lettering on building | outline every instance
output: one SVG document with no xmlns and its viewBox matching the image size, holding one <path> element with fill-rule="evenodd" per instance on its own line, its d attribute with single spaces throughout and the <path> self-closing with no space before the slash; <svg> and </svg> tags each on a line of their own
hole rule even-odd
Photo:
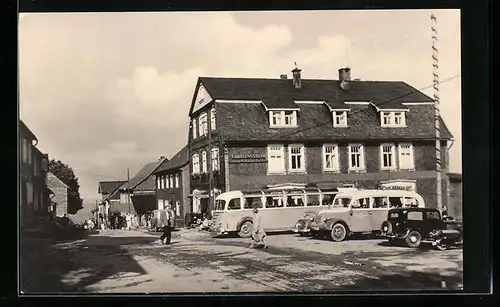
<svg viewBox="0 0 500 307">
<path fill-rule="evenodd" d="M 267 156 L 263 154 L 235 154 L 230 156 L 230 163 L 247 163 L 266 162 L 267 160 Z"/>
</svg>

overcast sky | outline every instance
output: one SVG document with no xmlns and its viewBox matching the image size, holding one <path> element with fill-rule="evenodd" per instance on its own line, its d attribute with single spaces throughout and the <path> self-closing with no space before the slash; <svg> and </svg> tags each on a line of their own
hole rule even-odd
<svg viewBox="0 0 500 307">
<path fill-rule="evenodd" d="M 38 147 L 52 158 L 59 159 L 72 166 L 80 180 L 82 196 L 86 202 L 93 202 L 98 198 L 97 183 L 104 180 L 125 180 L 128 166 L 132 177 L 147 162 L 163 156 L 170 158 L 187 142 L 188 111 L 198 76 L 253 77 L 277 77 L 284 72 L 290 74 L 294 61 L 302 70 L 303 78 L 337 78 L 337 69 L 349 64 L 352 76 L 364 80 L 402 80 L 417 88 L 428 87 L 432 82 L 430 11 L 325 11 L 283 12 L 105 13 L 23 14 L 19 22 L 20 116 L 40 140 Z M 458 10 L 435 11 L 438 20 L 440 73 L 442 80 L 460 74 L 460 14 Z M 441 109 L 444 120 L 456 139 L 451 152 L 451 172 L 461 172 L 461 81 L 460 76 L 440 85 Z M 432 97 L 432 87 L 423 91 Z"/>
</svg>

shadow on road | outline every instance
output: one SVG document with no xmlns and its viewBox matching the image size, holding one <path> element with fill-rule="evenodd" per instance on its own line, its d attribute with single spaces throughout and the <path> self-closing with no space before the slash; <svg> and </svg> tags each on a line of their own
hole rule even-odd
<svg viewBox="0 0 500 307">
<path fill-rule="evenodd" d="M 24 238 L 21 243 L 20 268 L 22 294 L 84 293 L 89 291 L 88 287 L 96 284 L 106 279 L 120 278 L 120 276 L 140 276 L 147 273 L 137 262 L 122 246 L 134 244 L 148 244 L 158 239 L 154 237 L 117 237 L 100 235 L 98 236 L 92 235 L 83 239 L 64 242 L 44 239 L 34 239 Z"/>
</svg>

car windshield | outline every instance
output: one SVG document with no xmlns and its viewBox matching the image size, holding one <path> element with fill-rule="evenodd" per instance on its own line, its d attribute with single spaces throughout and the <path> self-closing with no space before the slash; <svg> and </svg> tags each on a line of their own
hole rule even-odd
<svg viewBox="0 0 500 307">
<path fill-rule="evenodd" d="M 333 207 L 348 207 L 349 203 L 350 203 L 351 199 L 350 197 L 338 197 L 340 198 L 336 198 L 333 204 Z"/>
<path fill-rule="evenodd" d="M 225 200 L 216 200 L 215 209 L 216 210 L 225 210 L 225 202 L 226 204 Z"/>
</svg>

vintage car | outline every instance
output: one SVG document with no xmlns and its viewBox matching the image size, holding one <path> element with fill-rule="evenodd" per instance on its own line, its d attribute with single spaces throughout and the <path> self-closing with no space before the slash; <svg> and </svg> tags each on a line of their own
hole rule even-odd
<svg viewBox="0 0 500 307">
<path fill-rule="evenodd" d="M 443 250 L 453 246 L 462 245 L 462 224 L 458 222 L 443 220 L 438 209 L 424 208 L 399 208 L 389 210 L 386 221 L 381 225 L 381 236 L 387 238 L 390 244 L 397 245 L 403 244 L 413 248 L 418 248 L 424 242 L 429 242 L 438 249 Z"/>
<path fill-rule="evenodd" d="M 404 208 L 417 207 L 425 207 L 425 202 L 421 195 L 413 191 L 397 190 L 354 190 L 338 193 L 329 208 L 318 212 L 314 219 L 309 226 L 311 236 L 316 237 L 329 236 L 334 242 L 339 242 L 343 241 L 353 234 L 370 233 L 376 233 L 380 232 L 380 226 L 386 219 L 387 213 L 391 208 L 400 207 Z"/>
<path fill-rule="evenodd" d="M 303 218 L 298 220 L 295 226 L 294 231 L 294 232 L 299 234 L 301 236 L 306 236 L 310 235 L 310 226 L 315 217 L 317 213 L 318 212 L 311 211 L 310 212 L 306 212 Z"/>
</svg>

